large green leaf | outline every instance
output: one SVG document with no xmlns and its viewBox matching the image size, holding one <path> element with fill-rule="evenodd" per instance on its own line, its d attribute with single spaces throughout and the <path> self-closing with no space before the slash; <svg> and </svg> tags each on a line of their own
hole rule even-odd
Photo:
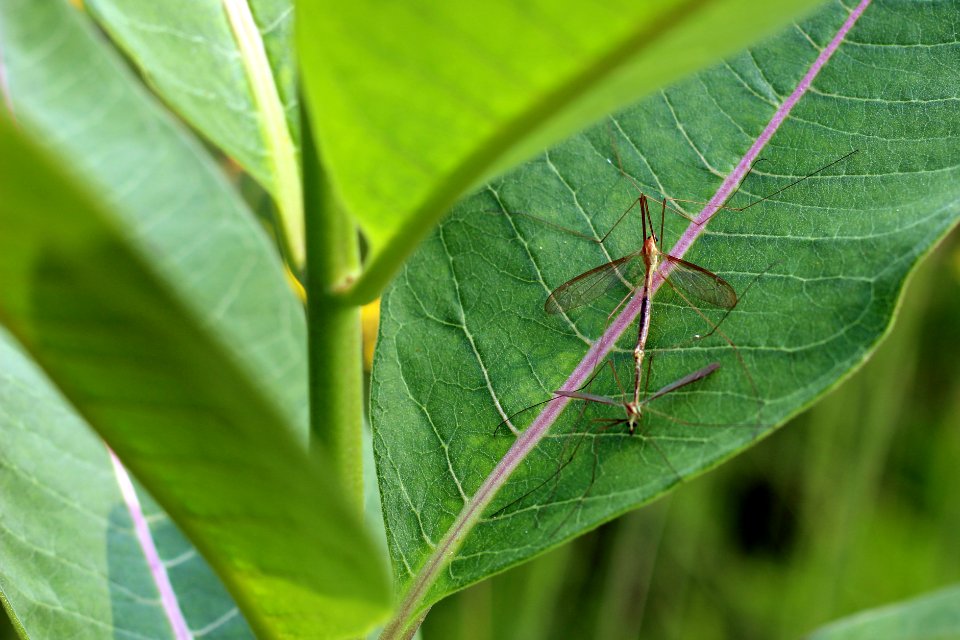
<svg viewBox="0 0 960 640">
<path fill-rule="evenodd" d="M 304 82 L 320 144 L 339 195 L 366 235 L 371 249 L 367 271 L 351 294 L 362 302 L 377 295 L 405 258 L 463 192 L 606 113 L 737 50 L 817 3 L 811 0 L 760 3 L 749 0 L 684 0 L 514 3 L 510 2 L 353 2 L 323 3 L 308 1 L 298 3 L 298 42 Z"/>
<path fill-rule="evenodd" d="M 287 228 L 289 245 L 297 260 L 302 260 L 303 230 L 298 154 L 299 129 L 295 63 L 292 44 L 293 11 L 292 0 L 174 0 L 159 2 L 140 0 L 88 0 L 86 4 L 99 22 L 125 50 L 157 93 L 190 123 L 249 171 L 275 197 Z"/>
<path fill-rule="evenodd" d="M 306 337 L 303 307 L 287 285 L 279 259 L 256 220 L 203 150 L 150 96 L 84 17 L 63 1 L 8 0 L 0 5 L 0 53 L 8 95 L 17 123 L 57 154 L 69 168 L 111 202 L 126 233 L 138 243 L 156 269 L 249 372 L 276 401 L 306 443 L 308 409 L 305 401 L 307 385 Z"/>
<path fill-rule="evenodd" d="M 809 20 L 564 142 L 464 201 L 414 256 L 383 300 L 381 337 L 375 362 L 371 412 L 391 555 L 404 602 L 393 631 L 400 629 L 427 603 L 526 559 L 659 495 L 675 484 L 718 464 L 814 401 L 865 359 L 888 328 L 906 277 L 915 264 L 960 217 L 958 74 L 954 48 L 957 7 L 878 2 L 866 8 L 832 4 Z M 721 274 L 740 292 L 756 281 L 721 327 L 737 350 L 716 335 L 697 341 L 710 327 L 668 290 L 655 297 L 649 345 L 654 351 L 651 392 L 715 360 L 722 368 L 704 381 L 656 401 L 656 409 L 687 424 L 647 414 L 639 436 L 594 426 L 589 417 L 624 415 L 617 407 L 570 408 L 555 420 L 563 402 L 552 402 L 515 419 L 516 434 L 495 427 L 509 414 L 551 397 L 552 390 L 579 386 L 602 356 L 584 355 L 596 338 L 623 330 L 640 305 L 635 298 L 615 320 L 606 319 L 625 287 L 603 304 L 549 317 L 542 302 L 551 290 L 578 273 L 640 247 L 640 221 L 630 216 L 602 247 L 514 213 L 529 213 L 599 238 L 638 193 L 618 172 L 616 156 L 646 192 L 703 201 L 732 188 L 757 154 L 764 157 L 730 204 L 735 207 L 778 189 L 853 149 L 859 153 L 771 199 L 741 212 L 721 211 L 705 229 L 668 215 L 665 246 L 701 235 L 686 257 Z M 635 330 L 627 330 L 616 355 L 621 378 L 628 381 Z M 617 393 L 608 376 L 596 379 L 594 393 Z M 701 207 L 681 202 L 694 215 Z"/>
<path fill-rule="evenodd" d="M 253 638 L 246 622 L 207 565 L 152 500 L 141 494 L 137 512 L 120 493 L 119 478 L 103 444 L 6 334 L 0 329 L 0 439 L 5 443 L 0 452 L 0 563 L 0 600 L 5 601 L 9 614 L 33 638 L 83 638 L 124 637 L 175 638 L 172 619 L 178 619 L 206 638 Z M 172 601 L 164 605 L 144 547 L 134 530 L 137 525 L 149 527 L 150 537 L 172 588 Z"/>
<path fill-rule="evenodd" d="M 960 587 L 955 586 L 908 601 L 860 613 L 841 620 L 819 630 L 810 636 L 810 640 L 946 640 L 960 637 Z"/>
<path fill-rule="evenodd" d="M 116 215 L 73 184 L 48 159 L 0 119 L 0 291 L 0 315 L 69 400 L 167 510 L 216 569 L 261 637 L 347 637 L 369 628 L 386 609 L 388 596 L 376 550 L 336 483 L 293 436 L 292 429 L 265 390 L 261 389 L 152 265 L 150 256 L 123 231 Z"/>
</svg>

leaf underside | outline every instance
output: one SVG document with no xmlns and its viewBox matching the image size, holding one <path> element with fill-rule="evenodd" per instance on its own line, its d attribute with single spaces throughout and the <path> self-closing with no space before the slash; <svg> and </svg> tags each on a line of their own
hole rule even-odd
<svg viewBox="0 0 960 640">
<path fill-rule="evenodd" d="M 623 409 L 573 403 L 494 499 L 424 598 L 421 606 L 529 558 L 645 502 L 740 451 L 815 400 L 863 362 L 888 328 L 908 272 L 960 216 L 956 87 L 960 86 L 954 48 L 958 26 L 951 7 L 877 3 L 868 9 L 765 149 L 730 206 L 742 206 L 857 148 L 855 156 L 761 204 L 739 212 L 721 211 L 684 258 L 718 273 L 744 295 L 721 327 L 736 349 L 717 334 L 697 341 L 710 327 L 665 286 L 655 297 L 648 348 L 653 355 L 650 392 L 715 361 L 722 365 L 715 375 L 651 403 L 637 436 L 592 420 L 623 417 Z M 710 198 L 854 7 L 835 3 L 776 37 L 629 108 L 479 190 L 461 203 L 409 262 L 383 299 L 381 333 L 374 368 L 372 411 L 378 472 L 396 581 L 402 593 L 516 437 L 502 423 L 504 416 L 551 397 L 608 323 L 607 316 L 627 289 L 570 314 L 544 315 L 543 302 L 552 289 L 581 272 L 640 248 L 640 219 L 629 217 L 602 247 L 512 212 L 530 213 L 599 239 L 638 193 L 617 169 L 617 158 L 647 194 L 704 201 Z M 614 358 L 621 383 L 631 386 L 634 330 L 627 331 Z M 664 248 L 680 235 L 688 220 L 667 214 Z M 601 372 L 590 392 L 620 396 L 612 376 Z M 537 408 L 513 420 L 519 431 L 535 417 Z M 724 314 L 704 307 L 703 312 L 715 322 Z M 679 203 L 690 214 L 699 206 Z"/>
<path fill-rule="evenodd" d="M 0 453 L 0 482 L 5 499 L 0 505 L 0 546 L 3 550 L 0 574 L 0 595 L 7 603 L 9 616 L 38 637 L 42 628 L 46 637 L 126 637 L 175 638 L 125 504 L 104 444 L 66 404 L 56 390 L 7 334 L 0 330 L 0 439 L 5 443 Z M 185 620 L 191 629 L 204 631 L 204 638 L 239 640 L 254 637 L 241 614 L 209 566 L 156 504 L 141 492 L 140 498 L 151 532 Z"/>
</svg>

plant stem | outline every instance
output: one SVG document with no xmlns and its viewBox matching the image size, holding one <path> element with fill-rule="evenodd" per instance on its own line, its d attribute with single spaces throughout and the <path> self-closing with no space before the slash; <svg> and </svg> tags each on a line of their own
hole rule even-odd
<svg viewBox="0 0 960 640">
<path fill-rule="evenodd" d="M 332 287 L 356 277 L 360 264 L 357 232 L 331 194 L 312 135 L 308 114 L 302 109 L 302 148 L 306 249 L 306 275 L 309 364 L 309 389 L 311 440 L 333 466 L 351 502 L 360 514 L 363 509 L 363 487 L 361 447 L 363 422 L 362 358 L 362 340 L 360 308 L 331 295 Z"/>
</svg>

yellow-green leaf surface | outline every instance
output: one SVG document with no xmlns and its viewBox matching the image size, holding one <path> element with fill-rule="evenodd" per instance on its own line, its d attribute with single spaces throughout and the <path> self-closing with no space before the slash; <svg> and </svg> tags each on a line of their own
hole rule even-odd
<svg viewBox="0 0 960 640">
<path fill-rule="evenodd" d="M 295 439 L 284 415 L 156 271 L 149 256 L 123 232 L 110 208 L 98 205 L 5 121 L 0 121 L 0 256 L 0 315 L 68 399 L 166 509 L 217 570 L 260 637 L 345 638 L 368 629 L 386 610 L 388 595 L 378 554 L 335 482 Z"/>
<path fill-rule="evenodd" d="M 836 622 L 821 629 L 809 636 L 809 640 L 947 640 L 960 638 L 960 587 L 954 586 L 912 600 L 862 612 Z"/>
<path fill-rule="evenodd" d="M 293 53 L 293 2 L 289 0 L 87 0 L 86 7 L 130 57 L 156 92 L 180 115 L 247 170 L 274 196 L 287 230 L 290 249 L 298 262 L 302 260 L 303 232 L 300 180 L 298 165 L 299 127 L 295 59 Z"/>
<path fill-rule="evenodd" d="M 957 5 L 841 0 L 772 37 L 577 134 L 466 198 L 417 251 L 382 300 L 381 333 L 374 364 L 371 410 L 388 537 L 402 604 L 387 637 L 397 638 L 432 601 L 504 570 L 648 501 L 743 450 L 821 396 L 862 363 L 890 327 L 905 280 L 917 263 L 960 219 L 960 78 Z M 602 245 L 557 229 L 558 225 L 599 240 L 638 195 L 638 189 L 651 196 L 690 199 L 675 204 L 698 222 L 668 213 L 660 234 L 660 206 L 654 209 L 663 249 L 720 274 L 741 296 L 733 312 L 701 305 L 702 314 L 723 326 L 718 334 L 667 285 L 654 294 L 642 398 L 714 362 L 721 366 L 712 376 L 649 403 L 637 433 L 593 419 L 623 419 L 624 408 L 553 397 L 555 389 L 576 390 L 610 357 L 629 396 L 604 367 L 590 390 L 618 399 L 633 397 L 633 357 L 641 299 L 620 283 L 604 298 L 565 313 L 545 314 L 544 302 L 550 292 L 578 274 L 641 248 L 640 216 L 628 216 Z M 770 194 L 777 195 L 739 212 L 715 208 L 728 197 L 735 208 Z M 777 193 L 816 169 L 842 158 L 815 176 Z M 762 156 L 737 193 L 735 187 Z"/>
<path fill-rule="evenodd" d="M 114 464 L 104 444 L 7 333 L 0 328 L 0 442 L 0 543 L 0 596 L 8 616 L 24 629 L 28 638 L 150 638 L 154 640 L 182 640 L 187 632 L 211 640 L 252 640 L 253 636 L 244 618 L 211 569 L 163 511 L 142 491 L 129 492 L 128 476 Z"/>
<path fill-rule="evenodd" d="M 422 238 L 464 191 L 621 105 L 748 44 L 817 3 L 807 0 L 756 2 L 749 0 L 684 0 L 515 3 L 501 0 L 479 3 L 466 1 L 358 2 L 322 3 L 304 0 L 297 4 L 298 44 L 303 77 L 320 146 L 339 196 L 366 236 L 372 249 L 367 271 L 350 295 L 362 302 L 375 297 Z"/>
</svg>

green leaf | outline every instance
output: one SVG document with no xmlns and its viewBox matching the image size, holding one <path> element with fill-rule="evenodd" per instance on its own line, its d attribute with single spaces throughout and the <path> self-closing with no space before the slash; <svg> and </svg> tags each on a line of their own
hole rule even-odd
<svg viewBox="0 0 960 640">
<path fill-rule="evenodd" d="M 403 603 L 388 638 L 401 631 L 424 605 L 535 555 L 645 502 L 740 451 L 817 399 L 863 362 L 889 328 L 905 279 L 919 259 L 956 223 L 960 212 L 960 169 L 956 166 L 960 121 L 956 116 L 958 74 L 952 62 L 955 8 L 870 5 L 858 20 L 854 8 L 835 3 L 803 23 L 568 140 L 465 200 L 418 251 L 385 296 L 372 391 L 372 418 L 390 550 Z M 534 214 L 598 239 L 638 195 L 617 169 L 618 154 L 626 170 L 647 194 L 704 201 L 733 187 L 759 153 L 763 158 L 729 206 L 739 206 L 771 193 L 856 148 L 859 153 L 769 200 L 742 211 L 720 211 L 705 229 L 668 213 L 663 247 L 701 236 L 685 258 L 725 277 L 742 297 L 721 328 L 738 349 L 733 349 L 717 334 L 697 341 L 710 327 L 669 289 L 655 295 L 648 348 L 653 355 L 650 393 L 714 361 L 722 365 L 715 375 L 652 403 L 636 436 L 598 426 L 591 417 L 623 417 L 623 409 L 576 403 L 553 422 L 560 400 L 513 418 L 518 435 L 497 424 L 524 407 L 548 400 L 555 389 L 581 386 L 603 355 L 585 355 L 596 339 L 625 330 L 615 357 L 621 380 L 632 386 L 632 352 L 637 332 L 626 324 L 640 307 L 636 298 L 612 321 L 607 316 L 627 290 L 624 286 L 606 301 L 562 315 L 545 315 L 542 304 L 550 291 L 581 272 L 640 248 L 639 216 L 628 216 L 602 247 L 516 213 Z M 590 387 L 594 393 L 620 395 L 607 372 Z M 677 204 L 695 216 L 702 207 L 683 201 Z M 722 312 L 703 308 L 715 323 Z"/>
<path fill-rule="evenodd" d="M 114 221 L 177 298 L 229 355 L 243 370 L 243 375 L 283 413 L 274 429 L 295 431 L 299 440 L 306 442 L 306 354 L 303 309 L 285 283 L 280 263 L 260 228 L 205 153 L 143 91 L 122 64 L 91 33 L 81 16 L 63 3 L 5 2 L 0 14 L 0 41 L 3 47 L 4 75 L 18 124 L 54 149 L 76 173 L 113 204 Z M 262 608 L 295 606 L 280 589 L 258 598 Z M 155 478 L 147 484 L 169 509 L 169 501 L 157 490 Z M 268 442 L 290 436 L 267 432 L 262 437 Z M 263 442 L 244 455 L 262 456 Z M 324 606 L 310 612 L 323 615 Z M 195 541 L 197 532 L 185 528 Z M 291 474 L 297 466 L 291 458 Z"/>
<path fill-rule="evenodd" d="M 117 476 L 103 444 L 6 333 L 0 329 L 0 437 L 5 445 L 0 451 L 0 528 L 0 599 L 5 601 L 10 616 L 26 631 L 27 637 L 124 637 L 175 638 L 146 556 L 134 530 L 131 512 L 121 495 Z M 140 494 L 142 510 L 175 595 L 175 602 L 190 630 L 205 630 L 204 638 L 252 638 L 252 632 L 215 575 L 162 511 L 146 495 Z"/>
<path fill-rule="evenodd" d="M 122 61 L 95 35 L 93 26 L 79 13 L 62 1 L 37 3 L 30 0 L 11 0 L 0 5 L 0 43 L 7 91 L 17 123 L 63 159 L 63 164 L 115 206 L 119 225 L 136 241 L 155 267 L 261 387 L 272 396 L 305 444 L 307 437 L 307 380 L 306 331 L 303 307 L 288 286 L 279 259 L 259 224 L 199 144 L 152 99 Z"/>
<path fill-rule="evenodd" d="M 708 2 L 673 0 L 627 3 L 617 1 L 544 3 L 532 6 L 506 2 L 420 2 L 397 3 L 347 2 L 321 3 L 306 1 L 298 3 L 298 42 L 304 85 L 312 110 L 313 123 L 332 178 L 345 205 L 367 237 L 371 251 L 366 273 L 350 292 L 351 299 L 366 301 L 378 295 L 413 249 L 462 193 L 612 110 L 735 51 L 817 3 L 811 0 L 769 3 L 735 0 Z"/>
<path fill-rule="evenodd" d="M 0 314 L 65 395 L 173 517 L 214 566 L 260 637 L 348 637 L 368 629 L 386 611 L 388 596 L 377 554 L 354 511 L 343 502 L 342 490 L 294 437 L 282 413 L 153 267 L 149 256 L 117 225 L 117 216 L 74 185 L 4 120 L 0 123 L 0 280 Z"/>
<path fill-rule="evenodd" d="M 941 640 L 960 637 L 960 587 L 954 586 L 904 602 L 862 612 L 824 627 L 810 636 L 811 640 Z"/>
<path fill-rule="evenodd" d="M 299 130 L 296 73 L 292 39 L 293 13 L 292 0 L 175 0 L 160 2 L 141 0 L 88 0 L 86 4 L 98 21 L 130 57 L 156 92 L 191 124 L 253 175 L 275 198 L 287 231 L 287 243 L 297 264 L 303 263 L 303 212 L 298 160 Z"/>
</svg>

